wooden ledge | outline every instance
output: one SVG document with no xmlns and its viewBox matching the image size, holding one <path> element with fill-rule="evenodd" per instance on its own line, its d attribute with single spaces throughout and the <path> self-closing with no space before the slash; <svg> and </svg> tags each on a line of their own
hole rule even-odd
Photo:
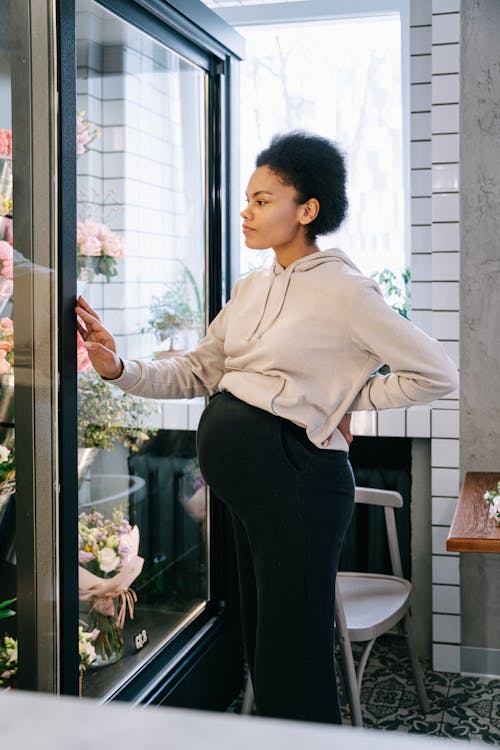
<svg viewBox="0 0 500 750">
<path fill-rule="evenodd" d="M 500 472 L 467 472 L 465 478 L 447 540 L 446 545 L 447 551 L 494 553 L 500 553 L 500 526 L 495 520 L 488 517 L 489 506 L 484 499 L 484 494 L 487 490 L 495 489 L 500 478 Z"/>
</svg>

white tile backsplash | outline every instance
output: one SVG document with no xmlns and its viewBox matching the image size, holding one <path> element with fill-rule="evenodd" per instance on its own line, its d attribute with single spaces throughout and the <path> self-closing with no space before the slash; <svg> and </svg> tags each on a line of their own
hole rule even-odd
<svg viewBox="0 0 500 750">
<path fill-rule="evenodd" d="M 446 497 L 458 497 L 460 488 L 459 485 L 460 480 L 458 468 L 432 468 L 431 472 L 432 494 Z"/>
<path fill-rule="evenodd" d="M 430 138 L 431 130 L 431 112 L 416 112 L 411 115 L 410 124 L 410 136 L 411 140 L 424 140 Z"/>
<path fill-rule="evenodd" d="M 459 43 L 454 44 L 436 45 L 432 47 L 432 74 L 444 74 L 459 73 Z"/>
<path fill-rule="evenodd" d="M 378 415 L 378 435 L 384 436 L 405 437 L 405 409 L 388 409 L 386 410 L 381 410 Z"/>
<path fill-rule="evenodd" d="M 374 411 L 361 411 L 357 412 L 353 412 L 351 422 L 351 431 L 353 435 L 362 435 L 373 436 L 377 435 L 378 412 Z"/>
<path fill-rule="evenodd" d="M 458 133 L 459 127 L 459 104 L 435 104 L 432 106 L 431 117 L 431 130 L 433 134 Z"/>
<path fill-rule="evenodd" d="M 444 340 L 442 344 L 449 357 L 450 357 L 459 369 L 460 364 L 459 343 L 458 341 L 448 341 Z"/>
<path fill-rule="evenodd" d="M 411 219 L 413 224 L 431 224 L 432 218 L 433 198 L 429 197 L 413 198 L 411 200 Z"/>
<path fill-rule="evenodd" d="M 423 54 L 431 52 L 432 34 L 431 25 L 427 26 L 423 26 L 412 28 L 410 30 L 410 49 L 412 54 Z"/>
<path fill-rule="evenodd" d="M 431 0 L 418 0 L 418 2 L 410 2 L 410 26 L 422 26 L 428 24 L 430 25 L 432 20 L 432 4 Z"/>
<path fill-rule="evenodd" d="M 434 15 L 432 18 L 432 44 L 441 44 L 458 43 L 460 40 L 460 17 L 459 12 L 441 15 Z"/>
<path fill-rule="evenodd" d="M 459 190 L 459 165 L 458 164 L 437 164 L 433 165 L 431 174 L 432 176 L 432 191 L 435 193 L 451 193 Z"/>
<path fill-rule="evenodd" d="M 432 497 L 432 524 L 437 525 L 443 525 L 449 528 L 453 520 L 457 504 L 457 498 L 437 497 Z"/>
<path fill-rule="evenodd" d="M 459 281 L 460 275 L 460 254 L 457 252 L 436 252 L 432 254 L 432 277 L 433 281 Z"/>
<path fill-rule="evenodd" d="M 430 416 L 430 408 L 425 405 L 421 406 L 408 407 L 406 415 L 407 427 L 407 437 L 423 437 L 421 438 L 430 437 L 430 425 L 431 421 Z"/>
<path fill-rule="evenodd" d="M 432 192 L 432 174 L 431 169 L 413 169 L 411 172 L 411 197 L 429 197 Z"/>
<path fill-rule="evenodd" d="M 432 409 L 431 417 L 432 431 L 433 438 L 459 438 L 459 413 L 458 409 Z M 436 492 L 435 494 L 441 494 Z"/>
<path fill-rule="evenodd" d="M 437 311 L 432 311 L 432 335 L 439 340 L 459 340 L 459 312 Z"/>
<path fill-rule="evenodd" d="M 424 331 L 430 335 L 432 335 L 432 317 L 433 313 L 432 310 L 419 310 L 412 308 L 411 310 L 410 317 L 413 323 Z"/>
<path fill-rule="evenodd" d="M 427 281 L 432 278 L 432 254 L 430 253 L 421 254 L 413 253 L 411 261 L 411 277 L 413 282 L 418 281 Z"/>
<path fill-rule="evenodd" d="M 459 74 L 447 74 L 445 75 L 433 75 L 432 80 L 432 104 L 456 104 L 459 100 Z"/>
<path fill-rule="evenodd" d="M 460 643 L 460 617 L 457 615 L 434 614 L 432 618 L 433 624 L 433 638 L 435 641 L 447 643 Z"/>
<path fill-rule="evenodd" d="M 432 235 L 431 226 L 413 226 L 411 230 L 412 251 L 418 253 L 425 252 L 430 253 L 432 250 Z"/>
<path fill-rule="evenodd" d="M 188 411 L 188 405 L 185 401 L 170 400 L 162 404 L 163 412 L 164 428 L 172 430 L 176 429 L 183 430 L 189 430 Z"/>
<path fill-rule="evenodd" d="M 411 143 L 411 162 L 414 169 L 431 169 L 431 140 L 426 140 L 424 141 L 415 141 Z"/>
<path fill-rule="evenodd" d="M 460 614 L 461 610 L 460 599 L 460 586 L 436 585 L 432 585 L 432 611 L 435 613 Z"/>
<path fill-rule="evenodd" d="M 432 220 L 440 222 L 457 221 L 459 220 L 459 197 L 458 193 L 438 193 L 433 195 L 432 200 Z"/>
<path fill-rule="evenodd" d="M 410 59 L 410 79 L 411 83 L 427 83 L 431 81 L 431 74 L 432 76 L 431 67 L 432 63 L 431 54 L 424 54 L 420 55 L 412 55 Z"/>
<path fill-rule="evenodd" d="M 455 556 L 459 554 L 458 552 L 448 552 L 446 549 L 446 542 L 449 532 L 449 528 L 445 526 L 432 526 L 432 553 L 435 554 L 442 555 Z"/>
<path fill-rule="evenodd" d="M 459 310 L 459 282 L 443 282 L 437 281 L 432 283 L 432 289 L 433 309 L 438 310 L 443 310 L 454 311 Z"/>
<path fill-rule="evenodd" d="M 433 135 L 431 151 L 433 164 L 438 163 L 443 163 L 458 162 L 459 158 L 459 141 L 458 134 L 452 134 L 440 135 Z"/>
<path fill-rule="evenodd" d="M 461 0 L 432 0 L 432 11 L 434 14 L 441 13 L 447 13 L 456 12 L 460 11 L 460 6 Z"/>
<path fill-rule="evenodd" d="M 460 247 L 459 224 L 457 223 L 433 223 L 431 231 L 431 244 L 433 252 L 455 252 L 459 251 Z"/>
<path fill-rule="evenodd" d="M 413 281 L 411 288 L 411 300 L 412 308 L 417 309 L 432 310 L 432 283 L 428 282 L 423 282 Z"/>
<path fill-rule="evenodd" d="M 459 583 L 459 556 L 439 555 L 433 555 L 432 558 L 433 583 L 449 584 L 458 585 Z"/>
<path fill-rule="evenodd" d="M 411 112 L 419 112 L 430 111 L 432 99 L 431 84 L 412 84 L 410 88 L 410 100 Z"/>
<path fill-rule="evenodd" d="M 449 672 L 456 673 L 460 672 L 461 661 L 460 646 L 458 645 L 451 645 L 439 643 L 433 643 L 433 661 L 432 666 L 434 671 L 440 672 Z"/>
<path fill-rule="evenodd" d="M 431 442 L 431 462 L 433 467 L 459 467 L 459 441 L 456 439 L 444 439 L 434 438 Z"/>
</svg>

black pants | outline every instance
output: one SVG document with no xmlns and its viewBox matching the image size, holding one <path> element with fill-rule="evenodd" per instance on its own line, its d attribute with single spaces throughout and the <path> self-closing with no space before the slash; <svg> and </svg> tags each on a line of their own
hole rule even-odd
<svg viewBox="0 0 500 750">
<path fill-rule="evenodd" d="M 334 723 L 341 723 L 334 662 L 334 603 L 335 581 L 343 538 L 352 514 L 354 499 L 354 477 L 345 451 L 318 449 L 309 441 L 304 430 L 291 422 L 249 405 L 228 393 L 220 393 L 212 399 L 201 417 L 198 433 L 198 451 L 201 471 L 214 492 L 229 508 L 233 520 L 237 551 L 244 643 L 259 715 L 273 717 Z"/>
</svg>

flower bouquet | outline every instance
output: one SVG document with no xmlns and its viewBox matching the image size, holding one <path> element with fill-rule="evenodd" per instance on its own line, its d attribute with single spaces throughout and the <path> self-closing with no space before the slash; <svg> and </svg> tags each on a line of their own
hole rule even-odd
<svg viewBox="0 0 500 750">
<path fill-rule="evenodd" d="M 498 524 L 500 521 L 500 480 L 497 485 L 496 489 L 486 491 L 484 495 L 484 499 L 489 505 L 489 518 L 494 518 Z"/>
<path fill-rule="evenodd" d="M 0 637 L 0 687 L 7 687 L 10 683 L 11 687 L 17 677 L 18 661 L 17 640 L 6 634 L 2 637 Z"/>
<path fill-rule="evenodd" d="M 76 149 L 77 157 L 86 153 L 90 144 L 98 135 L 98 129 L 90 122 L 84 118 L 85 112 L 81 112 L 77 114 L 76 123 Z"/>
<path fill-rule="evenodd" d="M 12 209 L 12 187 L 13 183 L 12 176 L 12 131 L 7 129 L 0 129 L 0 217 L 10 213 Z"/>
<path fill-rule="evenodd" d="M 0 445 L 0 512 L 10 497 L 15 491 L 15 452 L 14 443 L 6 445 Z M 0 610 L 0 618 L 3 617 Z"/>
<path fill-rule="evenodd" d="M 83 674 L 88 667 L 94 662 L 97 657 L 94 644 L 100 632 L 96 629 L 90 632 L 86 630 L 85 631 L 86 623 L 79 624 L 78 633 L 79 655 L 79 695 L 82 696 Z"/>
<path fill-rule="evenodd" d="M 14 363 L 14 334 L 13 323 L 11 319 L 6 317 L 0 319 L 0 376 L 11 372 L 11 369 Z"/>
<path fill-rule="evenodd" d="M 132 620 L 134 615 L 134 607 L 137 597 L 130 585 L 142 571 L 144 560 L 138 556 L 139 540 L 139 531 L 137 526 L 131 527 L 124 515 L 123 506 L 114 510 L 113 519 L 105 519 L 101 513 L 94 511 L 89 514 L 84 512 L 79 515 L 78 531 L 79 557 L 79 600 L 91 603 L 89 614 L 89 629 L 99 631 L 95 641 L 96 658 L 91 665 L 99 666 L 113 663 L 122 657 L 123 643 L 122 631 L 127 609 Z"/>
<path fill-rule="evenodd" d="M 78 278 L 89 282 L 93 281 L 95 275 L 103 275 L 108 283 L 112 277 L 117 275 L 116 260 L 124 257 L 124 247 L 122 238 L 102 223 L 86 220 L 77 224 L 77 248 Z"/>
<path fill-rule="evenodd" d="M 17 641 L 5 633 L 0 639 L 0 687 L 6 687 L 13 684 L 17 674 Z M 8 607 L 16 601 L 16 597 L 5 601 L 0 602 L 0 620 L 14 616 L 15 612 Z"/>
</svg>

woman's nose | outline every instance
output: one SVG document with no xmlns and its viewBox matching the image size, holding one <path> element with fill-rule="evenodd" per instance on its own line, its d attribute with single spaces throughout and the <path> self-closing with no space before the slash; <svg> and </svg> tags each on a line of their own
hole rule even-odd
<svg viewBox="0 0 500 750">
<path fill-rule="evenodd" d="M 250 215 L 251 214 L 249 206 L 245 206 L 240 212 L 240 216 L 244 219 L 248 218 Z"/>
</svg>

